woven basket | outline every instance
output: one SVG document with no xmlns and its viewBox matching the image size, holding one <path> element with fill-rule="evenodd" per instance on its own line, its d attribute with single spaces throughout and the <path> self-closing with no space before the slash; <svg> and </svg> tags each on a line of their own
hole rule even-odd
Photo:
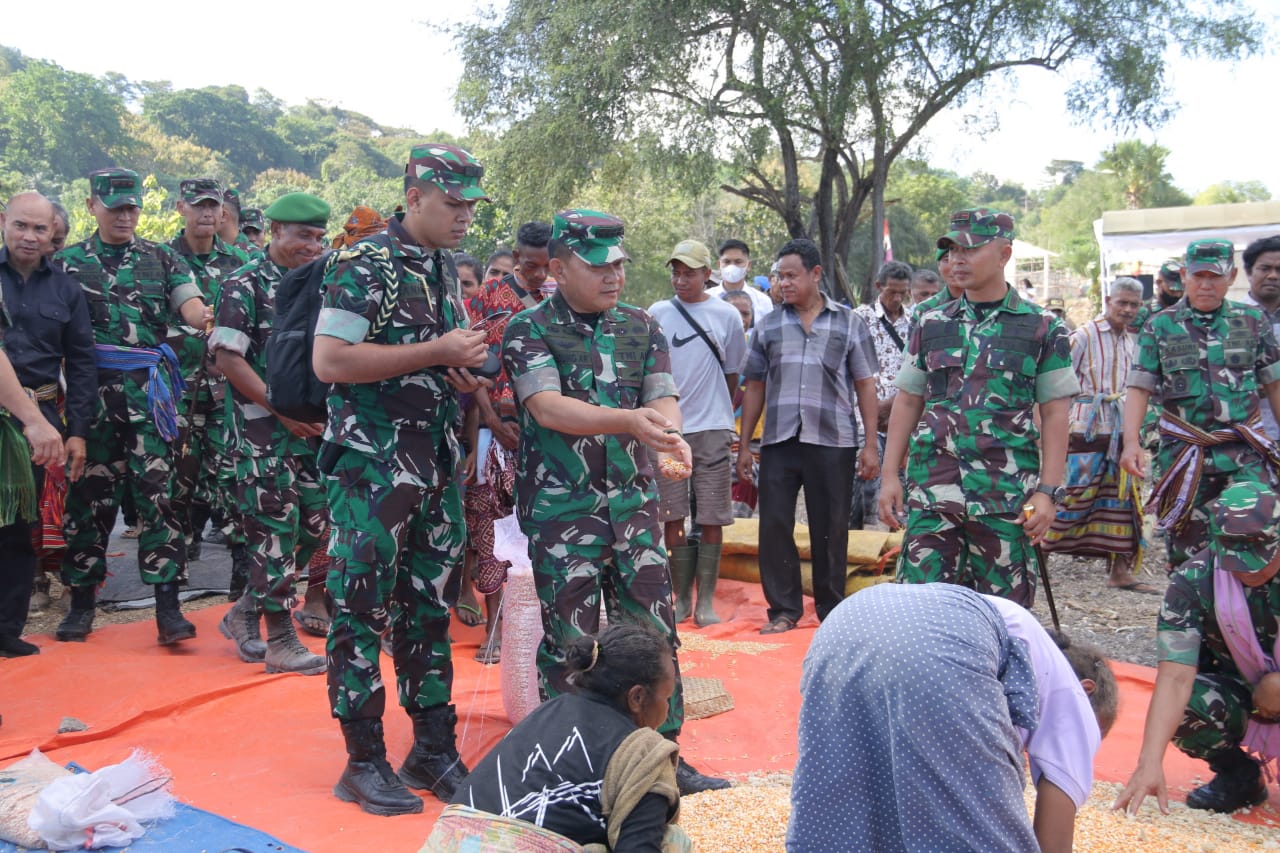
<svg viewBox="0 0 1280 853">
<path fill-rule="evenodd" d="M 685 716 L 686 720 L 706 718 L 734 709 L 734 701 L 725 689 L 720 679 L 710 678 L 682 677 Z"/>
</svg>

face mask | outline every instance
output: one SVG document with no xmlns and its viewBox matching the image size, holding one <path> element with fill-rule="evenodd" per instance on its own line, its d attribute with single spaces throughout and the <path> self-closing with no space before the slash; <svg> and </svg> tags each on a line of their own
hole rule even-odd
<svg viewBox="0 0 1280 853">
<path fill-rule="evenodd" d="M 746 278 L 746 266 L 729 265 L 721 268 L 721 273 L 722 279 L 725 283 L 734 284 L 740 283 Z"/>
</svg>

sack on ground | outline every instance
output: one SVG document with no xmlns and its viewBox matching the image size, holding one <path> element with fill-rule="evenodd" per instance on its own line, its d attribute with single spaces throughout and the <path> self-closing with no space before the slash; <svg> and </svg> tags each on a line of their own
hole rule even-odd
<svg viewBox="0 0 1280 853">
<path fill-rule="evenodd" d="M 39 848 L 45 846 L 39 834 L 29 826 L 29 818 L 41 791 L 56 779 L 71 775 L 71 771 L 57 765 L 37 749 L 30 754 L 0 771 L 0 840 L 14 844 L 21 848 Z"/>
<path fill-rule="evenodd" d="M 144 834 L 144 823 L 170 817 L 174 814 L 174 799 L 169 790 L 171 778 L 165 769 L 140 750 L 134 750 L 125 761 L 90 773 L 72 774 L 55 780 L 40 792 L 30 817 L 30 826 L 50 848 L 55 850 L 94 849 L 110 846 L 126 846 Z"/>
</svg>

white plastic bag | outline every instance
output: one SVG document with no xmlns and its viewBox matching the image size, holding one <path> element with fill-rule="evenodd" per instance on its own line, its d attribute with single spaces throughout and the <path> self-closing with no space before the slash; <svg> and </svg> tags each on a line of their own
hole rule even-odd
<svg viewBox="0 0 1280 853">
<path fill-rule="evenodd" d="M 503 705 L 512 724 L 518 723 L 540 703 L 536 654 L 544 635 L 539 604 L 528 549 L 528 540 L 521 531 L 516 516 L 512 514 L 494 522 L 494 554 L 497 559 L 511 562 L 502 604 L 502 630 L 501 663 Z"/>
<path fill-rule="evenodd" d="M 170 817 L 174 814 L 174 799 L 167 789 L 171 780 L 167 771 L 139 749 L 134 751 L 123 763 L 105 767 L 92 773 L 76 774 L 55 780 L 42 790 L 29 818 L 29 825 L 52 850 L 93 849 L 109 846 L 126 846 L 144 834 L 143 822 Z"/>
</svg>

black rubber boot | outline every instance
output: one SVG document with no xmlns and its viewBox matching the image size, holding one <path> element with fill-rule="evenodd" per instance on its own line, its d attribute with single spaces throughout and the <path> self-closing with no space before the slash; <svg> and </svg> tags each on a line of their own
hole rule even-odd
<svg viewBox="0 0 1280 853">
<path fill-rule="evenodd" d="M 234 602 L 242 596 L 249 580 L 249 555 L 245 544 L 231 546 L 232 568 L 229 586 L 228 599 Z"/>
<path fill-rule="evenodd" d="M 400 779 L 411 788 L 429 790 L 441 801 L 448 803 L 469 772 L 456 750 L 455 728 L 457 717 L 453 704 L 444 704 L 423 710 L 411 711 L 410 716 L 413 722 L 414 744 L 398 774 Z"/>
<path fill-rule="evenodd" d="M 91 584 L 84 586 L 72 586 L 71 591 L 71 600 L 70 609 L 56 630 L 55 635 L 57 640 L 65 642 L 84 642 L 91 632 L 95 613 L 96 585 Z"/>
<path fill-rule="evenodd" d="M 157 642 L 161 645 L 172 645 L 184 640 L 193 639 L 196 635 L 196 627 L 183 616 L 178 596 L 179 588 L 177 583 L 172 582 L 154 585 L 156 604 L 156 620 L 158 631 Z"/>
<path fill-rule="evenodd" d="M 714 596 L 717 583 L 722 547 L 721 543 L 710 544 L 705 542 L 698 545 L 695 573 L 697 588 L 697 603 L 695 611 L 695 624 L 700 627 L 721 622 L 714 610 Z"/>
<path fill-rule="evenodd" d="M 249 595 L 237 600 L 224 616 L 219 625 L 219 631 L 228 639 L 233 640 L 236 644 L 238 656 L 246 663 L 259 663 L 264 661 L 268 647 L 262 639 L 260 628 L 261 614 Z"/>
<path fill-rule="evenodd" d="M 381 719 L 367 720 L 340 721 L 349 758 L 341 777 L 333 790 L 339 800 L 358 804 L 362 810 L 374 815 L 385 816 L 422 813 L 423 801 L 406 788 L 393 771 L 387 760 Z"/>
<path fill-rule="evenodd" d="M 1268 797 L 1268 792 L 1258 763 L 1237 747 L 1209 761 L 1209 766 L 1216 774 L 1210 782 L 1191 791 L 1186 798 L 1186 805 L 1190 808 L 1229 813 L 1242 808 L 1262 804 Z"/>
<path fill-rule="evenodd" d="M 691 615 L 693 608 L 693 588 L 695 567 L 698 559 L 699 545 L 686 545 L 671 548 L 669 552 L 670 571 L 675 602 L 674 607 L 674 621 L 679 624 Z"/>
<path fill-rule="evenodd" d="M 291 611 L 269 611 L 264 614 L 267 626 L 267 644 L 265 657 L 266 673 L 297 673 L 305 675 L 319 675 L 326 671 L 326 658 L 311 653 L 300 641 L 293 626 Z"/>
</svg>

